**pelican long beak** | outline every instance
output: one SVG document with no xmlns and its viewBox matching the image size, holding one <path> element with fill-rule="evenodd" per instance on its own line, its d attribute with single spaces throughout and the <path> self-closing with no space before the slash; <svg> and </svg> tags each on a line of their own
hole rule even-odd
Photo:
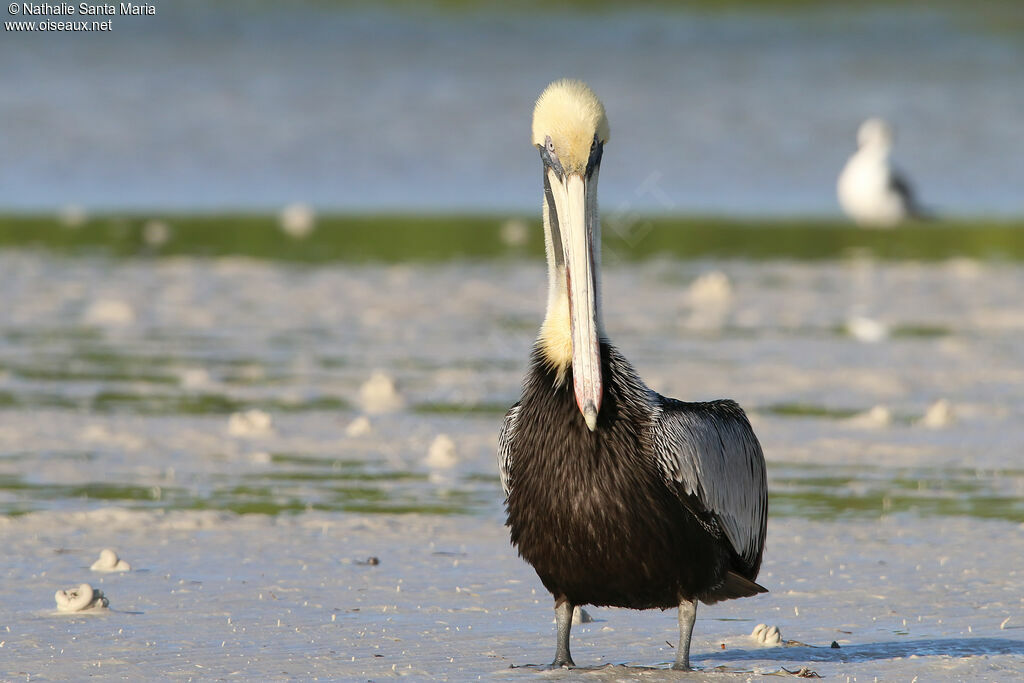
<svg viewBox="0 0 1024 683">
<path fill-rule="evenodd" d="M 596 216 L 596 201 L 587 193 L 596 191 L 581 175 L 571 174 L 559 178 L 554 170 L 548 169 L 548 176 L 556 211 L 565 267 L 566 289 L 568 296 L 572 349 L 572 369 L 576 401 L 589 429 L 595 431 L 602 398 L 602 385 L 599 337 L 599 321 L 597 317 L 597 280 L 595 252 L 601 246 L 594 243 Z"/>
</svg>

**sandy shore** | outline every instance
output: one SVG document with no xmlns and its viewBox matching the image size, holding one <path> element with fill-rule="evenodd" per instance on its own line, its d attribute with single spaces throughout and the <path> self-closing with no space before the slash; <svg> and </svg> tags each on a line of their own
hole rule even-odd
<svg viewBox="0 0 1024 683">
<path fill-rule="evenodd" d="M 582 671 L 540 673 L 532 666 L 550 661 L 554 635 L 550 599 L 528 567 L 514 555 L 499 520 L 461 517 L 318 515 L 276 517 L 178 512 L 165 514 L 108 509 L 86 513 L 36 513 L 0 522 L 9 558 L 4 567 L 3 677 L 10 680 L 53 680 L 86 678 L 309 679 L 365 680 L 395 676 L 447 680 L 486 678 L 676 679 L 667 668 L 676 636 L 674 614 L 593 608 L 594 622 L 574 628 L 574 655 Z M 1024 529 L 1018 524 L 961 519 L 891 518 L 876 522 L 822 523 L 792 519 L 771 522 L 762 582 L 773 591 L 765 596 L 700 608 L 693 646 L 694 665 L 735 679 L 807 667 L 832 680 L 1009 680 L 1024 674 Z M 109 612 L 79 616 L 55 613 L 52 591 L 83 581 L 101 588 L 110 600 Z M 91 575 L 87 565 L 102 547 L 116 545 L 137 569 L 120 575 Z M 807 645 L 758 648 L 748 636 L 759 621 L 779 626 L 784 639 Z M 373 556 L 380 564 L 361 564 Z"/>
</svg>

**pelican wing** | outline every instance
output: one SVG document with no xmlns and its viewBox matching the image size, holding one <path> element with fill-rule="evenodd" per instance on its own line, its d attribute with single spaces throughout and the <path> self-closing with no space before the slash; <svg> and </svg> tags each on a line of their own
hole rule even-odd
<svg viewBox="0 0 1024 683">
<path fill-rule="evenodd" d="M 759 567 L 764 543 L 767 513 L 767 495 L 765 462 L 760 445 L 743 411 L 735 402 L 726 400 L 707 403 L 688 403 L 660 397 L 652 429 L 652 442 L 662 473 L 668 480 L 682 484 L 686 494 L 694 497 L 714 516 L 739 557 L 755 574 Z"/>
<path fill-rule="evenodd" d="M 497 458 L 502 487 L 507 500 L 511 488 L 510 474 L 511 466 L 512 441 L 515 433 L 520 404 L 516 403 L 507 413 L 499 433 Z"/>
</svg>

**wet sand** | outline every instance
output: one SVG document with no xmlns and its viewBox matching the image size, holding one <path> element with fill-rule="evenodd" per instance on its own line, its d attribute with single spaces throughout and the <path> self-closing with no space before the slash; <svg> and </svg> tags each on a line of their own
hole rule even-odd
<svg viewBox="0 0 1024 683">
<path fill-rule="evenodd" d="M 574 628 L 573 655 L 584 671 L 538 673 L 554 654 L 551 599 L 508 544 L 493 453 L 501 414 L 515 400 L 544 296 L 543 266 L 531 263 L 308 267 L 237 259 L 117 260 L 55 257 L 20 250 L 0 255 L 8 300 L 0 312 L 0 525 L 7 550 L 1 572 L 0 679 L 160 678 L 370 679 L 409 674 L 413 679 L 669 677 L 677 625 L 673 614 L 590 608 L 596 621 Z M 694 401 L 730 395 L 746 407 L 766 450 L 772 499 L 763 582 L 770 594 L 699 609 L 692 651 L 694 664 L 728 679 L 808 667 L 831 680 L 1009 680 L 1024 675 L 1024 476 L 1019 457 L 1024 435 L 1023 267 L 963 260 L 932 264 L 844 262 L 650 262 L 610 266 L 604 281 L 607 331 L 656 390 Z M 53 593 L 85 582 L 104 592 L 111 606 L 101 613 L 58 614 Z M 807 645 L 760 648 L 748 636 L 759 622 L 780 627 L 783 638 Z M 103 548 L 114 548 L 132 571 L 105 574 L 89 571 Z M 377 369 L 393 381 L 397 401 L 387 402 L 387 383 L 367 384 Z"/>
<path fill-rule="evenodd" d="M 677 635 L 673 612 L 589 608 L 595 622 L 573 628 L 573 654 L 583 671 L 539 672 L 553 655 L 554 627 L 551 601 L 530 569 L 516 558 L 498 519 L 307 514 L 283 517 L 176 512 L 167 514 L 107 510 L 88 513 L 39 513 L 1 522 L 11 560 L 3 573 L 6 626 L 2 675 L 11 680 L 154 677 L 366 680 L 402 675 L 415 679 L 552 678 L 677 680 L 680 676 L 669 670 Z M 816 522 L 793 518 L 772 521 L 762 580 L 771 594 L 699 609 L 691 656 L 695 666 L 729 680 L 806 667 L 832 680 L 1010 680 L 1024 672 L 1024 576 L 1018 562 L 1024 554 L 1021 525 L 997 521 L 895 517 L 875 522 Z M 110 610 L 100 615 L 55 615 L 49 587 L 81 580 L 94 549 L 112 543 L 130 552 L 137 570 L 93 580 L 110 598 Z M 778 626 L 784 639 L 807 645 L 757 647 L 748 635 L 760 621 Z M 360 563 L 377 556 L 379 565 Z"/>
</svg>

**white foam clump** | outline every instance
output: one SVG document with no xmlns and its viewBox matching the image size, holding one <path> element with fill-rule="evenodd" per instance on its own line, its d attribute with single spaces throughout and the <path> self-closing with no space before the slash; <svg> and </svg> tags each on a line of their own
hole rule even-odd
<svg viewBox="0 0 1024 683">
<path fill-rule="evenodd" d="M 733 291 L 728 277 L 720 271 L 712 271 L 701 275 L 691 283 L 686 293 L 686 299 L 691 310 L 685 325 L 692 328 L 703 330 L 718 330 L 722 328 L 732 308 Z"/>
<path fill-rule="evenodd" d="M 955 419 L 954 411 L 951 403 L 945 399 L 939 399 L 929 406 L 925 414 L 918 423 L 922 426 L 933 429 L 938 429 L 951 425 Z"/>
<path fill-rule="evenodd" d="M 302 203 L 293 203 L 285 207 L 281 212 L 279 218 L 279 223 L 282 231 L 289 236 L 296 239 L 303 239 L 313 232 L 315 225 L 315 212 L 310 206 Z"/>
<path fill-rule="evenodd" d="M 434 440 L 429 448 L 427 457 L 422 461 L 429 467 L 439 469 L 448 469 L 452 467 L 457 463 L 457 459 L 455 445 L 451 438 L 445 434 L 439 434 Z"/>
<path fill-rule="evenodd" d="M 131 570 L 130 564 L 119 557 L 114 549 L 106 548 L 100 552 L 99 558 L 91 566 L 91 571 L 102 572 L 126 572 Z"/>
<path fill-rule="evenodd" d="M 272 419 L 270 414 L 258 409 L 252 409 L 242 412 L 234 413 L 230 416 L 228 424 L 228 431 L 232 436 L 247 437 L 268 435 L 273 433 Z"/>
<path fill-rule="evenodd" d="M 584 624 L 591 623 L 594 621 L 592 616 L 583 608 L 578 605 L 574 607 L 572 619 L 572 626 L 578 626 Z M 556 623 L 556 619 L 552 619 L 552 623 Z"/>
<path fill-rule="evenodd" d="M 135 319 L 135 312 L 131 305 L 122 300 L 101 298 L 93 302 L 84 313 L 83 320 L 86 324 L 99 325 L 126 325 L 132 323 Z"/>
<path fill-rule="evenodd" d="M 373 414 L 392 412 L 400 409 L 404 402 L 397 389 L 393 378 L 382 371 L 375 371 L 371 376 L 360 388 L 360 395 L 364 410 L 368 413 Z"/>
<path fill-rule="evenodd" d="M 206 387 L 211 384 L 211 377 L 206 369 L 193 367 L 195 368 L 187 368 L 183 369 L 178 372 L 178 377 L 180 385 L 186 389 L 197 389 Z"/>
<path fill-rule="evenodd" d="M 876 405 L 870 409 L 847 418 L 844 423 L 849 426 L 867 428 L 878 428 L 890 425 L 892 421 L 892 415 L 890 410 L 886 406 L 880 405 Z"/>
<path fill-rule="evenodd" d="M 946 267 L 948 271 L 958 278 L 973 280 L 984 274 L 985 268 L 978 260 L 966 257 L 956 257 L 949 259 L 946 263 Z"/>
<path fill-rule="evenodd" d="M 345 431 L 346 435 L 350 437 L 356 437 L 365 436 L 371 433 L 372 429 L 372 426 L 369 419 L 365 416 L 359 416 L 347 425 Z"/>
<path fill-rule="evenodd" d="M 529 225 L 521 219 L 512 218 L 506 221 L 500 226 L 500 237 L 505 246 L 518 247 L 525 245 L 529 236 Z"/>
<path fill-rule="evenodd" d="M 132 433 L 111 431 L 105 424 L 87 424 L 79 433 L 78 438 L 83 441 L 97 443 L 114 445 L 127 450 L 138 450 L 144 447 L 146 443 L 144 438 Z"/>
<path fill-rule="evenodd" d="M 863 315 L 854 315 L 847 318 L 845 326 L 848 333 L 859 341 L 866 343 L 876 343 L 885 340 L 889 335 L 889 329 L 886 324 Z"/>
<path fill-rule="evenodd" d="M 761 623 L 756 626 L 750 636 L 758 645 L 767 646 L 778 646 L 782 644 L 782 638 L 780 630 L 777 626 L 771 626 Z"/>
<path fill-rule="evenodd" d="M 170 240 L 171 232 L 168 224 L 159 220 L 149 220 L 143 227 L 143 239 L 148 246 L 158 247 L 163 245 Z"/>
<path fill-rule="evenodd" d="M 728 276 L 717 270 L 700 275 L 689 287 L 687 291 L 687 298 L 691 305 L 696 307 L 721 306 L 729 304 L 733 297 L 733 289 Z"/>
<path fill-rule="evenodd" d="M 109 605 L 109 601 L 101 590 L 93 589 L 88 583 L 82 583 L 77 587 L 56 591 L 55 596 L 58 611 L 67 613 L 80 612 L 97 609 L 106 609 Z"/>
<path fill-rule="evenodd" d="M 85 224 L 87 220 L 87 213 L 83 207 L 74 204 L 62 207 L 58 213 L 58 217 L 62 225 L 69 228 L 78 228 Z"/>
</svg>

